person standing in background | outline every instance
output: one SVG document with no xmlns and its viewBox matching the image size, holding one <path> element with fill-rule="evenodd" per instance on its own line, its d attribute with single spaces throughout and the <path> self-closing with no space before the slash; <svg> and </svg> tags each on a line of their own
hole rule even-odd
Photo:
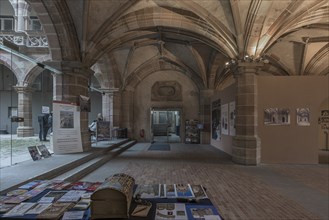
<svg viewBox="0 0 329 220">
<path fill-rule="evenodd" d="M 48 131 L 50 128 L 50 133 L 54 132 L 53 131 L 52 128 L 52 124 L 53 120 L 52 117 L 52 113 L 50 113 L 47 121 Z"/>
<path fill-rule="evenodd" d="M 42 141 L 47 141 L 46 138 L 49 127 L 48 129 L 48 122 L 49 114 L 41 114 L 38 116 L 39 130 L 39 140 Z"/>
</svg>

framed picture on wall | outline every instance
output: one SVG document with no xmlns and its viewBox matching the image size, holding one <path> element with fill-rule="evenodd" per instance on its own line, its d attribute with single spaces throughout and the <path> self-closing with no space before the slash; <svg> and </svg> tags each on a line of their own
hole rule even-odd
<svg viewBox="0 0 329 220">
<path fill-rule="evenodd" d="M 289 108 L 268 108 L 264 109 L 264 124 L 267 125 L 289 125 L 290 123 L 290 112 Z"/>
<path fill-rule="evenodd" d="M 310 126 L 310 109 L 308 108 L 298 108 L 296 109 L 297 121 L 297 125 L 300 126 Z"/>
</svg>

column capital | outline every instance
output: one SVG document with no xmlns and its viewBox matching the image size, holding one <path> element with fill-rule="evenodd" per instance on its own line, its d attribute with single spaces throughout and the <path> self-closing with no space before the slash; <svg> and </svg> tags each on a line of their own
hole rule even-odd
<svg viewBox="0 0 329 220">
<path fill-rule="evenodd" d="M 35 89 L 30 86 L 13 86 L 13 87 L 16 91 L 18 93 L 32 93 Z"/>
<path fill-rule="evenodd" d="M 249 73 L 257 73 L 261 67 L 262 68 L 264 65 L 264 63 L 262 62 L 248 61 L 240 60 L 236 60 L 238 61 L 230 62 L 227 66 L 233 74 L 234 78 L 236 78 L 244 74 Z"/>
</svg>

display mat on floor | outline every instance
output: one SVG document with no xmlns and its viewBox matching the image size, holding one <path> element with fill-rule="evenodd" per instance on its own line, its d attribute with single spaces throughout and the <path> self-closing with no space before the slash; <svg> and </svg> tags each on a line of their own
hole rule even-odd
<svg viewBox="0 0 329 220">
<path fill-rule="evenodd" d="M 72 183 L 57 181 L 37 180 L 24 185 L 21 187 L 6 194 L 1 197 L 1 209 L 0 219 L 62 219 L 79 219 L 93 219 L 93 213 L 92 206 L 97 209 L 98 201 L 93 199 L 93 193 L 105 188 L 101 186 L 108 184 L 109 180 L 103 183 L 97 182 L 78 182 Z M 198 219 L 210 219 L 219 220 L 223 219 L 207 196 L 205 189 L 202 185 L 180 184 L 154 184 L 150 185 L 134 185 L 133 190 L 133 198 L 130 190 L 127 202 L 132 204 L 122 207 L 127 210 L 128 219 L 132 220 L 145 219 L 177 219 L 181 220 Z M 106 219 L 118 219 L 108 211 Z M 107 207 L 113 207 L 111 202 L 109 197 Z M 117 205 L 123 205 L 120 201 Z M 5 202 L 9 200 L 13 202 Z"/>
<path fill-rule="evenodd" d="M 170 144 L 166 143 L 155 143 L 151 144 L 151 145 L 148 150 L 151 151 L 157 150 L 160 151 L 170 151 L 171 147 L 170 149 Z"/>
</svg>

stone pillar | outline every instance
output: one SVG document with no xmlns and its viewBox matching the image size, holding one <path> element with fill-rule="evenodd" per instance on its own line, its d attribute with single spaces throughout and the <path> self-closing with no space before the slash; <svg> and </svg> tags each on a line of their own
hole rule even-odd
<svg viewBox="0 0 329 220">
<path fill-rule="evenodd" d="M 18 117 L 20 117 L 24 118 L 24 121 L 18 123 L 17 132 L 17 137 L 29 137 L 34 136 L 34 130 L 32 126 L 32 94 L 33 90 L 31 87 L 25 86 L 16 86 L 14 87 L 18 94 Z"/>
<path fill-rule="evenodd" d="M 214 93 L 214 90 L 201 90 L 200 93 L 200 113 L 199 117 L 200 121 L 204 126 L 204 127 L 200 132 L 200 143 L 203 144 L 210 144 L 211 134 L 211 97 Z"/>
<path fill-rule="evenodd" d="M 113 92 L 102 90 L 104 91 L 102 95 L 102 115 L 104 120 L 110 122 L 110 130 L 112 131 L 113 129 Z M 112 132 L 111 133 L 111 138 L 112 136 Z"/>
<path fill-rule="evenodd" d="M 17 0 L 15 1 L 10 1 L 15 11 L 16 18 L 16 22 L 15 31 L 20 32 L 24 32 L 26 28 L 25 25 L 26 25 L 26 21 L 28 14 L 29 6 L 25 0 Z"/>
<path fill-rule="evenodd" d="M 121 99 L 122 97 L 121 92 L 115 92 L 113 95 L 113 127 L 120 127 L 121 121 L 122 103 Z"/>
<path fill-rule="evenodd" d="M 81 63 L 73 62 L 62 62 L 62 70 L 63 74 L 56 74 L 54 77 L 54 100 L 70 102 L 76 103 L 80 95 L 88 96 L 88 81 L 89 77 L 92 73 L 92 71 L 88 69 L 83 67 Z M 83 151 L 89 151 L 91 148 L 90 136 L 88 126 L 88 112 L 80 112 L 80 126 L 82 143 Z"/>
<path fill-rule="evenodd" d="M 256 77 L 257 68 L 263 64 L 257 63 L 245 63 L 239 62 L 238 66 L 234 74 L 237 84 L 236 111 L 236 135 L 233 139 L 233 149 L 232 151 L 233 161 L 240 164 L 249 165 L 258 165 L 260 162 L 260 140 L 258 136 L 257 126 L 258 122 L 257 99 L 258 92 L 257 89 L 257 75 Z"/>
<path fill-rule="evenodd" d="M 134 131 L 133 128 L 134 124 L 133 113 L 134 97 L 134 93 L 133 89 L 130 89 L 126 88 L 126 89 L 122 94 L 122 109 L 121 121 L 120 126 L 124 128 L 127 128 L 128 138 L 133 138 Z"/>
</svg>

